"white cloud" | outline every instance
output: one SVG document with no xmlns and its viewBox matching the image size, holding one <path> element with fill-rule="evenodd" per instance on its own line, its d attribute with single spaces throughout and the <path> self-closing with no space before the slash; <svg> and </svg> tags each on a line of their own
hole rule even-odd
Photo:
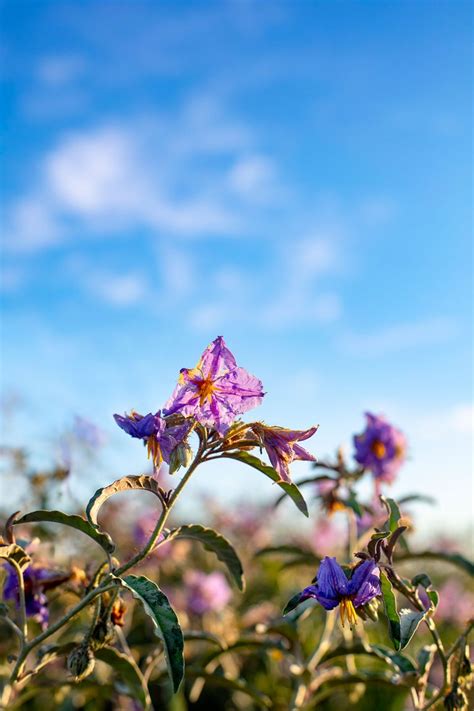
<svg viewBox="0 0 474 711">
<path fill-rule="evenodd" d="M 446 318 L 434 318 L 423 321 L 411 323 L 403 323 L 381 328 L 376 331 L 364 334 L 348 333 L 341 340 L 341 347 L 346 351 L 354 355 L 370 357 L 377 357 L 389 353 L 401 351 L 410 348 L 426 346 L 449 341 L 457 332 L 456 323 Z"/>
<path fill-rule="evenodd" d="M 11 251 L 35 251 L 86 235 L 120 234 L 133 229 L 145 229 L 150 234 L 164 232 L 179 236 L 217 235 L 221 237 L 240 234 L 253 226 L 251 214 L 259 198 L 272 199 L 272 190 L 279 189 L 273 164 L 253 149 L 255 141 L 248 128 L 229 116 L 213 101 L 205 96 L 193 98 L 175 113 L 156 115 L 127 122 L 112 122 L 65 135 L 42 157 L 31 181 L 31 189 L 7 207 L 7 225 L 4 241 Z"/>
<path fill-rule="evenodd" d="M 435 411 L 416 413 L 412 414 L 412 419 L 408 419 L 407 429 L 416 439 L 431 441 L 439 441 L 444 439 L 449 436 L 461 436 L 465 435 L 471 438 L 474 431 L 474 405 L 471 403 L 459 403 L 455 405 L 444 407 L 438 407 Z"/>
</svg>

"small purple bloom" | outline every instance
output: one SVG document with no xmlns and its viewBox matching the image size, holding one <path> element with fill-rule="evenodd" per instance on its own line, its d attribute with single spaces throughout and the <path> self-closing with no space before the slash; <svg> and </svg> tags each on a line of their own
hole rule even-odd
<svg viewBox="0 0 474 711">
<path fill-rule="evenodd" d="M 147 444 L 148 456 L 152 458 L 155 468 L 158 468 L 164 460 L 169 465 L 171 454 L 178 445 L 185 440 L 191 429 L 191 423 L 187 422 L 178 425 L 168 426 L 166 419 L 162 417 L 160 410 L 155 414 L 149 413 L 143 416 L 132 410 L 130 415 L 121 416 L 115 413 L 114 418 L 119 427 L 132 437 L 144 440 Z"/>
<path fill-rule="evenodd" d="M 355 458 L 358 463 L 371 471 L 376 479 L 392 483 L 405 458 L 406 446 L 406 439 L 403 433 L 394 427 L 381 416 L 376 416 L 370 413 L 366 413 L 367 425 L 365 431 L 359 435 L 354 435 Z"/>
<path fill-rule="evenodd" d="M 196 367 L 192 369 L 183 368 L 180 372 L 178 383 L 164 410 L 167 415 L 178 412 L 186 416 L 192 416 L 202 424 L 214 428 L 219 434 L 224 435 L 236 416 L 259 405 L 264 395 L 261 381 L 236 364 L 234 356 L 226 346 L 223 338 L 218 336 L 206 349 Z"/>
<path fill-rule="evenodd" d="M 48 584 L 58 579 L 58 573 L 40 566 L 31 566 L 23 572 L 25 595 L 25 602 L 26 614 L 40 623 L 43 629 L 46 629 L 49 617 L 48 606 L 48 601 L 44 591 Z M 19 588 L 17 575 L 13 567 L 8 565 L 6 570 L 7 576 L 4 586 L 3 595 L 6 600 L 14 600 L 18 609 L 19 605 Z M 64 583 L 64 575 L 60 580 Z"/>
<path fill-rule="evenodd" d="M 374 560 L 367 560 L 363 562 L 354 569 L 349 580 L 335 558 L 325 557 L 321 563 L 317 576 L 316 583 L 304 589 L 297 598 L 296 605 L 310 598 L 314 598 L 327 610 L 331 610 L 339 605 L 342 625 L 347 617 L 350 626 L 356 622 L 355 608 L 365 605 L 375 597 L 381 594 L 380 583 L 380 572 Z"/>
<path fill-rule="evenodd" d="M 190 612 L 200 615 L 210 611 L 214 611 L 219 612 L 225 607 L 231 598 L 232 593 L 229 585 L 224 575 L 218 571 L 208 574 L 198 571 L 188 571 L 184 577 L 184 581 L 187 592 L 187 606 Z"/>
<path fill-rule="evenodd" d="M 257 423 L 251 428 L 257 438 L 258 442 L 264 447 L 268 455 L 273 468 L 278 472 L 282 480 L 287 482 L 291 481 L 289 466 L 294 460 L 311 461 L 316 461 L 315 457 L 297 443 L 308 439 L 314 435 L 319 426 L 315 426 L 303 431 L 293 430 L 281 427 L 273 426 L 267 426 L 261 423 Z"/>
</svg>

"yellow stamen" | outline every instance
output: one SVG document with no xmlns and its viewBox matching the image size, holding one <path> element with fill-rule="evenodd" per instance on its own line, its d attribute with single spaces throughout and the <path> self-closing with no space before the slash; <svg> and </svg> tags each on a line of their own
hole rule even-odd
<svg viewBox="0 0 474 711">
<path fill-rule="evenodd" d="M 378 459 L 383 459 L 386 454 L 386 448 L 384 444 L 379 440 L 375 440 L 372 445 L 371 448 L 373 453 L 376 457 Z"/>
<path fill-rule="evenodd" d="M 353 603 L 350 598 L 343 598 L 340 603 L 340 617 L 342 626 L 344 627 L 346 619 L 351 627 L 357 623 L 357 617 Z"/>
<path fill-rule="evenodd" d="M 147 443 L 147 453 L 148 459 L 152 459 L 155 468 L 159 467 L 163 461 L 163 457 L 162 455 L 161 448 L 156 438 L 153 435 L 148 438 Z"/>
<path fill-rule="evenodd" d="M 212 394 L 216 389 L 213 381 L 209 379 L 199 381 L 195 382 L 198 389 L 200 400 L 201 407 L 207 400 L 211 402 Z"/>
</svg>

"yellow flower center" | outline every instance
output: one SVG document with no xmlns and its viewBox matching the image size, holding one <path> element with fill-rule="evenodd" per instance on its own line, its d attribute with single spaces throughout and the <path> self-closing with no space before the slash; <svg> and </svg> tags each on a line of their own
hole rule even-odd
<svg viewBox="0 0 474 711">
<path fill-rule="evenodd" d="M 379 440 L 375 440 L 372 445 L 371 448 L 373 453 L 377 459 L 383 459 L 386 454 L 386 448 L 384 444 Z"/>
<path fill-rule="evenodd" d="M 357 616 L 355 610 L 352 600 L 346 597 L 340 601 L 339 610 L 340 608 L 340 617 L 342 626 L 344 626 L 346 619 L 351 627 L 356 624 L 357 620 Z"/>
<path fill-rule="evenodd" d="M 210 401 L 213 393 L 217 389 L 213 381 L 209 379 L 203 379 L 205 380 L 195 381 L 199 394 L 200 402 L 201 407 L 206 401 Z"/>
</svg>

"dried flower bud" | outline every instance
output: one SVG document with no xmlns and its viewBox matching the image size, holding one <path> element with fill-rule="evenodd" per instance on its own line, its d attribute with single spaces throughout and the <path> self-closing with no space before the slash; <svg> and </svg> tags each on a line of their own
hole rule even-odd
<svg viewBox="0 0 474 711">
<path fill-rule="evenodd" d="M 90 637 L 90 641 L 93 648 L 96 649 L 106 645 L 112 641 L 115 635 L 112 624 L 109 620 L 100 618 L 94 628 Z"/>
<path fill-rule="evenodd" d="M 126 611 L 126 606 L 122 599 L 118 598 L 114 603 L 111 612 L 111 620 L 112 624 L 122 627 L 124 626 L 124 619 Z"/>
<path fill-rule="evenodd" d="M 67 661 L 67 668 L 77 683 L 89 676 L 93 671 L 95 664 L 95 658 L 91 648 L 87 642 L 84 642 L 72 650 L 68 656 Z"/>
</svg>

